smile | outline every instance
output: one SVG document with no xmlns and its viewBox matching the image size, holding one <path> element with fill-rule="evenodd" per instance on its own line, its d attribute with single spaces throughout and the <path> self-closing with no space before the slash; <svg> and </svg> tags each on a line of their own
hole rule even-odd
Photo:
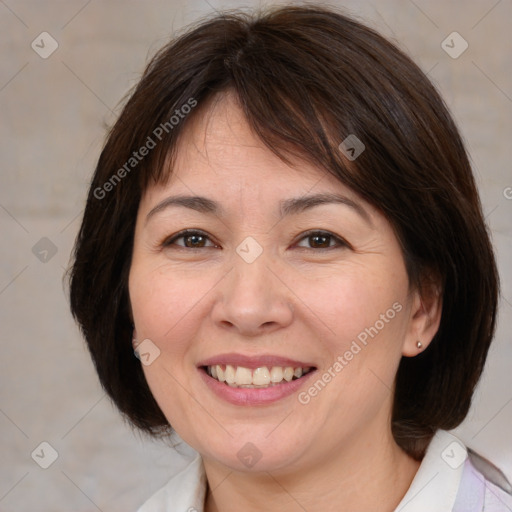
<svg viewBox="0 0 512 512">
<path fill-rule="evenodd" d="M 207 389 L 223 401 L 240 406 L 256 406 L 269 405 L 296 393 L 300 390 L 318 369 L 311 362 L 301 361 L 279 356 L 269 355 L 250 356 L 233 353 L 229 354 L 220 354 L 200 362 L 197 366 L 201 378 Z"/>
<path fill-rule="evenodd" d="M 209 376 L 232 387 L 245 388 L 264 388 L 278 385 L 284 382 L 289 382 L 300 378 L 311 371 L 312 367 L 274 366 L 269 367 L 264 366 L 252 369 L 242 366 L 235 366 L 229 365 L 214 365 L 206 366 L 206 371 Z"/>
</svg>

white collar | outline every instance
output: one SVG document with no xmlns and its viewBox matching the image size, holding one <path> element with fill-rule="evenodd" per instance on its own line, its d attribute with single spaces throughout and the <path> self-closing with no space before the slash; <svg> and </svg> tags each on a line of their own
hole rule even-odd
<svg viewBox="0 0 512 512">
<path fill-rule="evenodd" d="M 467 453 L 466 448 L 454 435 L 440 429 L 432 439 L 418 471 L 413 480 L 410 487 L 394 512 L 452 512 L 460 483 Z M 207 485 L 204 467 L 201 457 L 197 453 L 187 466 L 173 477 L 170 481 L 139 508 L 137 512 L 180 512 L 187 511 L 204 512 L 204 503 Z"/>
<path fill-rule="evenodd" d="M 202 459 L 197 452 L 194 457 L 186 467 L 170 479 L 168 483 L 154 494 L 139 508 L 137 512 L 186 512 L 190 511 L 199 512 L 204 512 L 204 503 L 207 485 L 206 476 Z"/>
<path fill-rule="evenodd" d="M 438 430 L 429 445 L 425 455 L 417 472 L 407 492 L 395 510 L 395 512 L 444 512 L 452 512 L 458 491 L 464 467 L 464 463 L 467 457 L 467 449 L 456 437 L 444 430 Z"/>
</svg>

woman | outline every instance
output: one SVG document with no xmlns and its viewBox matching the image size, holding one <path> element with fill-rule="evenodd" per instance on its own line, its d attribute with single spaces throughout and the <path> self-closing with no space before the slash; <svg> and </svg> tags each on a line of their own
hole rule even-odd
<svg viewBox="0 0 512 512">
<path fill-rule="evenodd" d="M 441 98 L 420 69 L 404 54 L 374 31 L 335 11 L 314 7 L 283 7 L 255 17 L 239 14 L 219 15 L 195 27 L 161 50 L 150 64 L 109 135 L 92 182 L 71 273 L 71 307 L 88 343 L 101 383 L 126 419 L 150 435 L 165 436 L 174 431 L 199 453 L 195 459 L 139 510 L 145 512 L 160 510 L 249 511 L 269 510 L 434 511 L 512 510 L 510 487 L 503 475 L 448 433 L 465 419 L 494 333 L 498 288 L 496 266 L 468 158 L 456 128 Z"/>
</svg>

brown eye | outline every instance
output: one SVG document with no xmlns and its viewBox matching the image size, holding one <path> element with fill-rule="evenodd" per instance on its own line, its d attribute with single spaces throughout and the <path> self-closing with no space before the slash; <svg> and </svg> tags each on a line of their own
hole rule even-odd
<svg viewBox="0 0 512 512">
<path fill-rule="evenodd" d="M 215 247 L 215 246 L 207 235 L 199 231 L 194 231 L 190 230 L 179 233 L 173 237 L 167 240 L 162 244 L 167 247 L 174 245 L 181 247 L 190 248 L 192 249 L 208 247 Z M 208 240 L 211 245 L 207 245 Z M 178 240 L 183 242 L 177 243 Z"/>
<path fill-rule="evenodd" d="M 314 249 L 328 249 L 333 248 L 337 246 L 348 246 L 345 242 L 338 237 L 328 232 L 318 231 L 314 231 L 306 234 L 297 245 L 300 247 L 304 247 Z M 306 239 L 308 246 L 300 244 Z"/>
<path fill-rule="evenodd" d="M 193 234 L 194 235 L 189 235 L 182 237 L 185 242 L 184 246 L 193 248 L 200 247 L 204 247 L 206 239 L 207 238 L 201 235 L 197 235 Z"/>
<path fill-rule="evenodd" d="M 320 235 L 312 235 L 308 237 L 313 248 L 325 248 L 330 246 L 331 237 L 328 235 L 318 234 Z"/>
</svg>

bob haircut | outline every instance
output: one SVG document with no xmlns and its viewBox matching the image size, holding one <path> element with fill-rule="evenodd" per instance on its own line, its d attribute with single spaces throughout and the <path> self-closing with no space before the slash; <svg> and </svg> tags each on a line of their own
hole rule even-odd
<svg viewBox="0 0 512 512">
<path fill-rule="evenodd" d="M 102 386 L 126 419 L 146 433 L 163 437 L 173 431 L 152 395 L 132 346 L 132 320 L 128 284 L 136 217 L 141 196 L 150 185 L 165 182 L 171 174 L 180 134 L 194 116 L 207 114 L 209 100 L 220 94 L 233 93 L 253 131 L 271 151 L 288 163 L 290 156 L 307 161 L 330 173 L 378 209 L 392 225 L 401 246 L 411 287 L 426 293 L 434 288 L 443 296 L 440 328 L 428 348 L 416 357 L 402 357 L 396 379 L 391 427 L 395 440 L 412 458 L 421 459 L 436 429 L 456 428 L 468 413 L 475 386 L 480 378 L 495 329 L 499 283 L 495 260 L 466 150 L 445 103 L 423 72 L 402 51 L 373 30 L 332 9 L 313 6 L 287 6 L 255 14 L 232 11 L 204 20 L 166 45 L 153 57 L 110 131 L 93 176 L 69 274 L 71 310 L 85 338 Z M 366 148 L 356 159 L 348 158 L 339 146 L 350 135 L 356 135 Z"/>
</svg>

